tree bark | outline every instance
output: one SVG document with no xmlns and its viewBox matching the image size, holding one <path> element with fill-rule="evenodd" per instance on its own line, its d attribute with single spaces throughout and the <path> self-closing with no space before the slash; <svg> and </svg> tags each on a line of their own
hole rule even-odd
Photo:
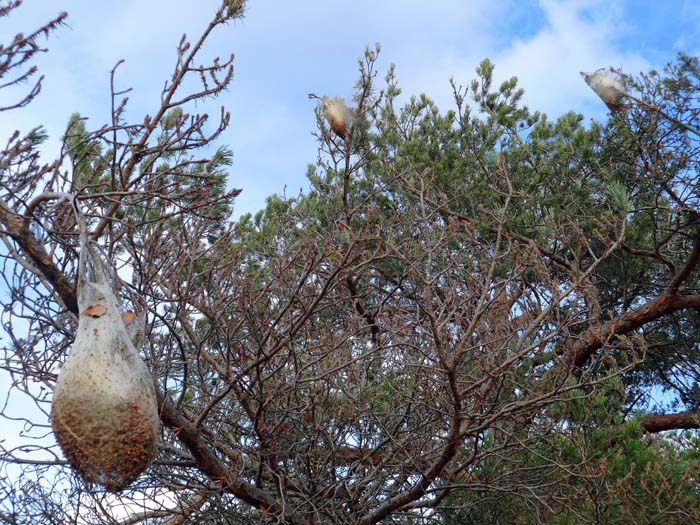
<svg viewBox="0 0 700 525">
<path fill-rule="evenodd" d="M 640 307 L 622 314 L 615 319 L 606 323 L 600 328 L 588 330 L 581 335 L 581 339 L 576 345 L 565 351 L 568 355 L 575 367 L 579 368 L 585 365 L 592 355 L 609 341 L 619 335 L 625 334 L 665 315 L 688 308 L 700 308 L 700 294 L 684 295 L 673 295 L 665 293 L 655 299 L 646 303 Z"/>
<path fill-rule="evenodd" d="M 655 433 L 669 430 L 686 429 L 696 429 L 700 428 L 700 412 L 694 411 L 687 411 L 678 413 L 653 415 L 647 416 L 641 420 L 642 426 L 647 433 Z"/>
<path fill-rule="evenodd" d="M 66 308 L 71 312 L 78 316 L 78 307 L 75 287 L 54 264 L 51 258 L 42 245 L 38 243 L 27 227 L 23 217 L 11 211 L 4 202 L 0 202 L 0 222 L 4 227 L 5 233 L 15 241 L 31 262 L 42 274 L 52 286 Z"/>
</svg>

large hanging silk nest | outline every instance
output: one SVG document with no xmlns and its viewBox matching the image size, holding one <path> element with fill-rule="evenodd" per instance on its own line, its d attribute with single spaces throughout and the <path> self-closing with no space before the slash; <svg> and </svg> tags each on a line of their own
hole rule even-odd
<svg viewBox="0 0 700 525">
<path fill-rule="evenodd" d="M 110 269 L 82 230 L 78 286 L 79 324 L 72 350 L 61 370 L 54 390 L 51 412 L 52 426 L 58 442 L 71 466 L 88 482 L 100 484 L 110 491 L 117 491 L 126 487 L 147 467 L 156 453 L 160 425 L 153 382 L 147 368 L 132 343 L 124 325 L 110 277 Z"/>
</svg>

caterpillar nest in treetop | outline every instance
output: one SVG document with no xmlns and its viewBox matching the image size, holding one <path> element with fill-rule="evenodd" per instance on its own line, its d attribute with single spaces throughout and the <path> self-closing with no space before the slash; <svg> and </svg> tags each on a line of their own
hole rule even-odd
<svg viewBox="0 0 700 525">
<path fill-rule="evenodd" d="M 340 137 L 345 139 L 352 126 L 353 116 L 352 112 L 346 105 L 342 98 L 336 97 L 324 97 L 320 100 L 323 113 L 333 131 Z"/>
<path fill-rule="evenodd" d="M 606 71 L 606 68 L 602 68 L 591 74 L 583 72 L 580 73 L 589 86 L 604 102 L 610 110 L 615 111 L 621 108 L 623 99 L 627 92 L 626 87 L 622 79 L 618 75 L 614 76 L 612 72 Z"/>
<path fill-rule="evenodd" d="M 78 286 L 79 324 L 71 352 L 60 371 L 53 395 L 51 411 L 51 423 L 57 440 L 69 463 L 86 482 L 97 483 L 114 492 L 123 489 L 137 477 L 151 462 L 157 450 L 160 425 L 154 385 L 150 373 L 127 334 L 109 276 L 110 270 L 102 259 L 96 248 L 82 231 Z"/>
</svg>

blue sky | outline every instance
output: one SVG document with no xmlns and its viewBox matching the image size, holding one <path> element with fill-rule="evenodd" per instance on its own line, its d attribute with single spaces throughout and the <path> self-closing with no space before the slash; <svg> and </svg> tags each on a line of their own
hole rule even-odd
<svg viewBox="0 0 700 525">
<path fill-rule="evenodd" d="M 700 3 L 696 1 L 573 0 L 569 1 L 465 0 L 392 0 L 318 1 L 250 0 L 245 18 L 214 34 L 204 53 L 209 56 L 236 53 L 236 73 L 230 89 L 219 99 L 199 108 L 214 114 L 223 103 L 232 114 L 231 125 L 218 142 L 234 149 L 234 164 L 230 172 L 230 186 L 244 189 L 236 204 L 236 214 L 258 211 L 272 192 L 293 194 L 306 187 L 306 165 L 316 160 L 314 104 L 306 94 L 350 96 L 357 76 L 356 59 L 367 45 L 382 43 L 381 70 L 395 62 L 399 81 L 406 96 L 426 92 L 445 110 L 451 108 L 449 77 L 468 85 L 480 60 L 488 56 L 496 65 L 497 81 L 516 75 L 526 90 L 526 103 L 554 118 L 571 109 L 591 118 L 606 119 L 606 109 L 577 74 L 606 66 L 621 67 L 630 74 L 662 66 L 680 51 L 696 55 L 700 52 Z M 12 17 L 0 20 L 0 41 L 10 41 L 18 31 L 29 32 L 62 10 L 69 12 L 68 26 L 53 34 L 47 45 L 51 51 L 36 61 L 46 78 L 40 97 L 27 107 L 1 116 L 0 135 L 6 137 L 15 129 L 26 130 L 43 123 L 52 138 L 45 150 L 47 161 L 58 152 L 59 139 L 72 112 L 89 117 L 88 128 L 98 128 L 109 119 L 109 71 L 119 59 L 125 59 L 117 78 L 118 89 L 131 88 L 129 114 L 138 120 L 157 107 L 159 92 L 175 61 L 175 48 L 183 31 L 195 38 L 216 8 L 218 0 L 124 0 L 109 2 L 27 0 Z M 1 423 L 0 438 L 16 439 L 13 428 Z M 7 377 L 1 376 L 0 392 L 6 392 Z M 0 91 L 0 106 L 8 95 Z"/>
<path fill-rule="evenodd" d="M 306 96 L 309 92 L 350 97 L 357 74 L 356 60 L 366 46 L 379 42 L 383 48 L 380 66 L 396 63 L 399 81 L 406 95 L 426 92 L 444 109 L 450 108 L 449 76 L 466 85 L 474 76 L 474 68 L 485 56 L 495 62 L 498 80 L 517 75 L 526 91 L 526 102 L 553 117 L 571 109 L 596 118 L 605 118 L 605 109 L 579 77 L 577 72 L 612 65 L 633 73 L 662 65 L 680 50 L 693 54 L 699 51 L 700 5 L 692 1 L 618 1 L 576 0 L 572 1 L 458 0 L 357 0 L 353 2 L 256 0 L 248 2 L 247 17 L 214 34 L 205 52 L 209 55 L 236 53 L 236 74 L 230 89 L 221 98 L 202 108 L 214 114 L 222 103 L 232 112 L 231 126 L 219 141 L 233 148 L 235 156 L 230 178 L 231 186 L 244 189 L 236 205 L 236 214 L 261 209 L 268 194 L 285 190 L 291 194 L 306 186 L 306 165 L 316 159 L 313 104 Z M 122 57 L 126 62 L 119 68 L 118 87 L 134 87 L 130 97 L 130 114 L 136 119 L 154 112 L 160 90 L 174 63 L 176 45 L 182 32 L 195 38 L 217 5 L 217 0 L 188 1 L 130 0 L 107 2 L 27 0 L 15 16 L 0 21 L 0 36 L 8 37 L 34 27 L 63 9 L 69 12 L 68 27 L 57 31 L 47 44 L 51 51 L 38 62 L 46 78 L 42 95 L 33 105 L 2 117 L 0 133 L 7 135 L 12 129 L 44 124 L 54 141 L 46 151 L 54 154 L 69 114 L 76 111 L 89 118 L 88 126 L 96 128 L 108 120 L 108 82 L 110 69 Z"/>
</svg>

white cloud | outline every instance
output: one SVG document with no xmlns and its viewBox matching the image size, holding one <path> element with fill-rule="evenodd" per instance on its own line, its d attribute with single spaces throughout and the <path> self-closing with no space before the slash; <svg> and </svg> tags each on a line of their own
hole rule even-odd
<svg viewBox="0 0 700 525">
<path fill-rule="evenodd" d="M 604 117 L 605 109 L 579 76 L 577 72 L 614 64 L 634 73 L 649 66 L 640 54 L 619 52 L 619 43 L 634 20 L 625 21 L 620 1 L 605 2 L 601 0 L 479 1 L 444 0 L 430 3 L 420 0 L 359 0 L 350 4 L 317 0 L 293 3 L 274 0 L 258 0 L 249 4 L 246 18 L 214 33 L 206 46 L 204 56 L 236 54 L 236 71 L 231 89 L 218 100 L 196 108 L 214 114 L 222 103 L 232 112 L 231 128 L 221 136 L 221 142 L 232 146 L 235 154 L 231 185 L 244 188 L 238 209 L 252 211 L 264 205 L 264 197 L 272 192 L 305 186 L 305 165 L 316 160 L 315 146 L 310 134 L 314 128 L 313 104 L 306 97 L 307 92 L 350 97 L 357 74 L 356 60 L 366 45 L 382 42 L 380 81 L 389 62 L 396 63 L 399 82 L 406 95 L 426 92 L 444 109 L 453 106 L 449 76 L 466 85 L 475 75 L 474 68 L 486 56 L 495 62 L 497 83 L 515 74 L 526 91 L 526 103 L 554 117 L 570 109 Z M 65 0 L 71 29 L 60 29 L 49 41 L 50 52 L 38 63 L 46 77 L 44 92 L 28 109 L 3 115 L 0 133 L 44 123 L 53 137 L 51 153 L 58 151 L 58 140 L 71 113 L 77 111 L 91 118 L 87 125 L 95 129 L 109 118 L 109 71 L 120 57 L 126 60 L 117 73 L 117 88 L 133 87 L 130 97 L 130 115 L 137 119 L 155 110 L 164 81 L 169 77 L 175 58 L 175 49 L 182 32 L 195 39 L 219 2 L 211 0 L 201 3 L 127 0 L 119 3 L 88 3 Z M 15 21 L 17 27 L 32 27 L 59 11 L 50 3 L 33 3 L 31 11 L 25 7 Z"/>
<path fill-rule="evenodd" d="M 571 109 L 580 110 L 592 103 L 596 104 L 595 110 L 601 107 L 597 98 L 588 88 L 579 75 L 582 70 L 588 71 L 608 66 L 620 67 L 634 73 L 649 66 L 640 55 L 619 53 L 616 49 L 616 41 L 621 38 L 619 21 L 614 3 L 588 2 L 581 1 L 569 2 L 559 2 L 544 0 L 541 4 L 547 20 L 546 27 L 531 39 L 515 41 L 511 48 L 495 57 L 496 62 L 503 74 L 514 74 L 518 77 L 527 94 L 526 100 L 535 108 L 556 115 Z"/>
<path fill-rule="evenodd" d="M 408 70 L 399 63 L 399 76 L 409 78 L 403 84 L 423 88 L 418 91 L 426 91 L 444 108 L 451 103 L 450 88 L 446 80 L 452 75 L 458 83 L 466 85 L 475 75 L 474 69 L 482 59 L 488 57 L 497 66 L 494 75 L 495 85 L 513 76 L 517 76 L 521 87 L 526 91 L 525 102 L 534 109 L 542 110 L 555 117 L 569 110 L 592 113 L 603 118 L 606 109 L 581 79 L 579 72 L 606 66 L 620 67 L 634 74 L 649 67 L 648 62 L 638 54 L 619 52 L 618 41 L 623 37 L 624 25 L 619 22 L 620 13 L 614 3 L 594 1 L 579 1 L 563 2 L 544 0 L 539 3 L 543 17 L 538 22 L 539 30 L 530 36 L 512 38 L 507 46 L 501 47 L 494 44 L 504 39 L 497 26 L 488 27 L 490 34 L 483 34 L 476 41 L 480 44 L 459 52 L 456 48 L 446 49 L 442 55 L 432 60 L 425 55 L 419 63 L 414 62 Z"/>
</svg>

